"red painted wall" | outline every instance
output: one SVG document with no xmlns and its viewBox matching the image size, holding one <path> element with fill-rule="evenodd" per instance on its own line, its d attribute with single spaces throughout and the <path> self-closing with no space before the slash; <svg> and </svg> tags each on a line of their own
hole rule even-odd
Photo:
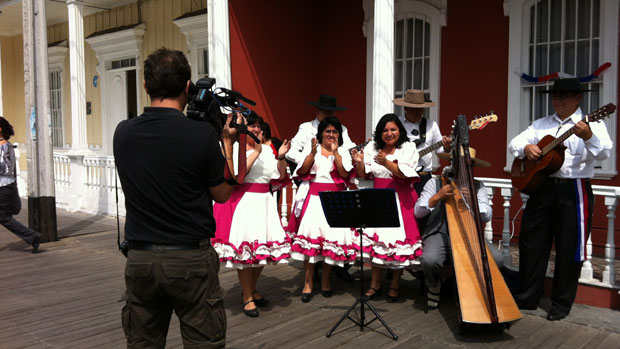
<svg viewBox="0 0 620 349">
<path fill-rule="evenodd" d="M 366 40 L 362 34 L 363 11 L 361 2 L 353 0 L 339 1 L 287 1 L 283 0 L 263 1 L 230 0 L 229 5 L 232 72 L 232 84 L 234 88 L 258 103 L 254 110 L 271 124 L 273 136 L 290 139 L 296 132 L 299 124 L 314 118 L 314 109 L 308 102 L 317 100 L 321 92 L 337 96 L 338 105 L 346 106 L 348 110 L 336 113 L 341 122 L 347 126 L 354 141 L 363 139 L 365 104 L 365 92 Z"/>
</svg>

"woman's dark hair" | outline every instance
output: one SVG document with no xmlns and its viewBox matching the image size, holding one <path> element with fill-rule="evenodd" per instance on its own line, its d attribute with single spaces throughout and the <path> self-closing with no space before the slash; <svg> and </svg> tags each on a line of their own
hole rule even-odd
<svg viewBox="0 0 620 349">
<path fill-rule="evenodd" d="M 252 111 L 245 117 L 247 124 L 248 125 L 252 125 L 257 122 L 258 122 L 261 129 L 264 122 L 263 118 L 253 111 Z"/>
<path fill-rule="evenodd" d="M 322 134 L 325 129 L 330 125 L 334 126 L 339 133 L 338 144 L 340 147 L 343 143 L 343 135 L 342 137 L 343 130 L 342 125 L 338 119 L 334 116 L 326 116 L 320 123 L 318 127 L 317 132 L 316 138 L 319 144 L 323 143 L 322 142 Z"/>
<path fill-rule="evenodd" d="M 388 122 L 394 122 L 397 126 L 400 132 L 400 135 L 396 143 L 396 147 L 400 148 L 403 143 L 409 141 L 406 130 L 396 114 L 388 113 L 383 116 L 379 121 L 376 126 L 375 131 L 373 137 L 375 144 L 375 150 L 381 150 L 385 146 L 385 142 L 382 139 L 382 134 Z"/>
<path fill-rule="evenodd" d="M 185 55 L 180 51 L 167 49 L 162 47 L 149 55 L 144 64 L 144 72 L 145 86 L 151 99 L 157 99 L 176 98 L 183 92 L 188 82 L 191 78 L 191 69 Z"/>
<path fill-rule="evenodd" d="M 2 138 L 3 138 L 8 141 L 14 134 L 14 130 L 13 127 L 4 117 L 0 116 L 0 122 L 1 134 Z"/>
<path fill-rule="evenodd" d="M 263 133 L 263 138 L 264 140 L 268 140 L 272 138 L 271 133 L 270 125 L 266 122 L 263 121 L 262 126 L 261 124 L 261 129 Z"/>
</svg>

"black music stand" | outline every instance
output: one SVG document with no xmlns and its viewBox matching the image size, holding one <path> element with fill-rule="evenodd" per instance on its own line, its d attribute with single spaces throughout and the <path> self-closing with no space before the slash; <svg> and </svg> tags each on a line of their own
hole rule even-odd
<svg viewBox="0 0 620 349">
<path fill-rule="evenodd" d="M 368 325 L 377 319 L 381 322 L 395 340 L 398 340 L 397 336 L 369 302 L 364 292 L 363 261 L 363 229 L 369 227 L 399 227 L 400 223 L 394 189 L 363 189 L 359 190 L 334 192 L 320 192 L 319 194 L 324 213 L 330 227 L 355 228 L 360 236 L 360 252 L 361 272 L 360 295 L 352 305 L 332 328 L 325 334 L 329 338 L 335 329 L 347 318 L 359 326 L 361 331 Z M 360 318 L 359 322 L 349 316 L 350 312 L 355 308 L 360 303 Z M 365 322 L 364 305 L 365 303 L 375 316 L 372 320 Z"/>
</svg>

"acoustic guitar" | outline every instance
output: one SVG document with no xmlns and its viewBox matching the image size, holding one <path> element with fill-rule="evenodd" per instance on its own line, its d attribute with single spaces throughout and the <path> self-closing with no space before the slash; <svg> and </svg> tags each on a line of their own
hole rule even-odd
<svg viewBox="0 0 620 349">
<path fill-rule="evenodd" d="M 566 148 L 563 144 L 564 140 L 574 134 L 574 128 L 572 128 L 556 138 L 550 135 L 545 136 L 538 142 L 537 146 L 541 149 L 542 153 L 541 157 L 536 160 L 530 160 L 524 157 L 523 159 L 515 158 L 512 165 L 511 174 L 511 180 L 514 188 L 525 194 L 530 195 L 536 192 L 542 185 L 546 178 L 560 169 L 564 161 L 564 153 Z M 617 109 L 614 104 L 610 103 L 584 116 L 581 121 L 588 123 L 594 121 L 599 121 L 613 113 Z"/>
</svg>

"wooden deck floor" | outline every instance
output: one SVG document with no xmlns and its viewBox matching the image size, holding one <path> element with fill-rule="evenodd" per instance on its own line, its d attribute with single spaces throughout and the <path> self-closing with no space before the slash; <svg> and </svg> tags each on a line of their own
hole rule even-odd
<svg viewBox="0 0 620 349">
<path fill-rule="evenodd" d="M 324 335 L 359 295 L 359 283 L 346 284 L 333 277 L 334 296 L 328 299 L 316 294 L 311 303 L 302 303 L 299 296 L 303 279 L 301 264 L 294 263 L 285 266 L 267 267 L 259 283 L 259 290 L 272 302 L 257 318 L 248 318 L 242 313 L 240 292 L 236 272 L 224 269 L 220 274 L 221 285 L 228 291 L 225 300 L 228 320 L 227 347 L 232 348 L 359 348 L 512 347 L 584 347 L 617 348 L 620 342 L 620 333 L 565 321 L 549 322 L 538 315 L 527 315 L 502 334 L 458 335 L 455 302 L 445 301 L 438 310 L 423 314 L 418 282 L 407 274 L 401 285 L 402 301 L 390 304 L 383 299 L 371 302 L 400 338 L 395 342 L 377 320 L 362 332 L 348 319 L 328 339 Z M 121 348 L 126 346 L 120 323 L 121 297 L 124 291 L 123 273 L 124 259 L 116 248 L 115 221 L 109 218 L 91 217 L 63 213 L 59 209 L 59 230 L 62 237 L 59 241 L 42 245 L 40 254 L 32 255 L 29 246 L 0 226 L 0 348 Z M 168 347 L 182 347 L 177 321 L 174 315 L 168 338 Z M 355 318 L 360 307 L 353 312 Z M 371 274 L 366 270 L 366 280 Z"/>
</svg>

